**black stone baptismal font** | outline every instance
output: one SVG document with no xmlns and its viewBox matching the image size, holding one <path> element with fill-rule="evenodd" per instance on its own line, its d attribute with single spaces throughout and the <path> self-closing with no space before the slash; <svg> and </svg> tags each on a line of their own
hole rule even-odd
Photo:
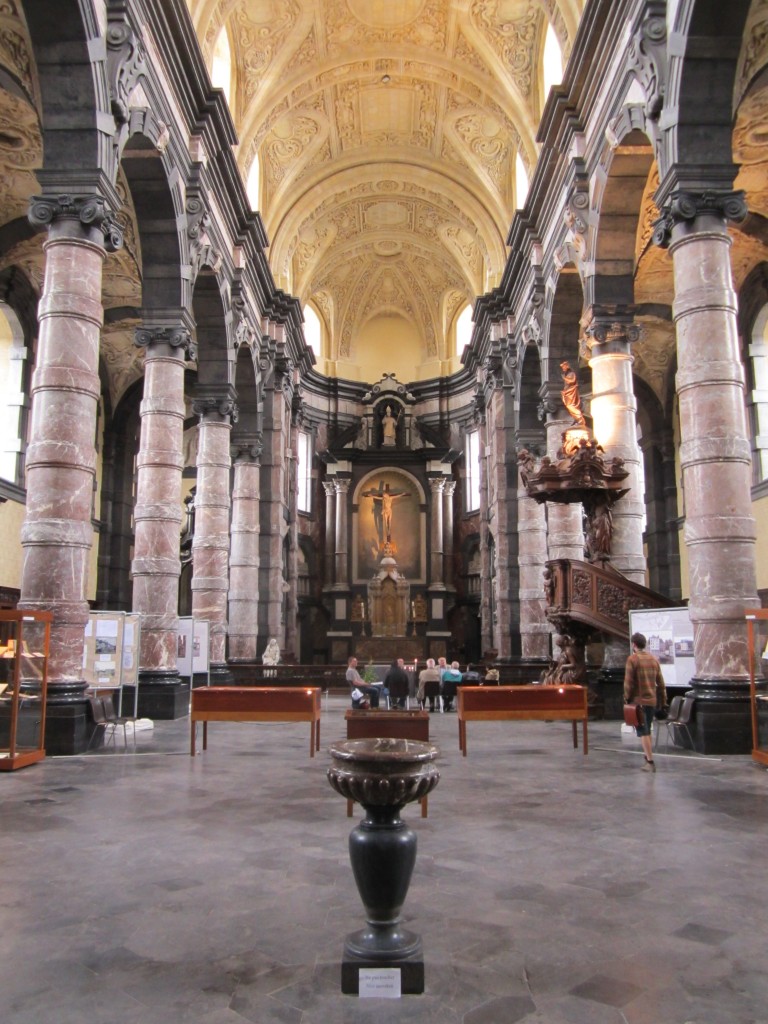
<svg viewBox="0 0 768 1024">
<path fill-rule="evenodd" d="M 419 994 L 424 992 L 424 964 L 421 937 L 401 927 L 401 910 L 406 897 L 416 859 L 417 835 L 400 817 L 400 811 L 408 803 L 425 797 L 439 783 L 439 772 L 433 762 L 440 751 L 430 743 L 390 738 L 373 738 L 337 742 L 329 748 L 333 763 L 327 772 L 330 784 L 340 794 L 361 804 L 366 814 L 349 835 L 349 851 L 353 872 L 366 913 L 367 927 L 346 936 L 342 964 L 342 993 L 358 995 L 361 969 L 383 970 L 400 969 L 400 989 L 402 994 Z"/>
</svg>

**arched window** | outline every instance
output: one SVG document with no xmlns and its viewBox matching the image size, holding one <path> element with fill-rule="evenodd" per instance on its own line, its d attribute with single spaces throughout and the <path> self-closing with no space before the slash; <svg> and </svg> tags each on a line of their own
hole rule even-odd
<svg viewBox="0 0 768 1024">
<path fill-rule="evenodd" d="M 753 466 L 753 484 L 759 484 L 768 479 L 768 303 L 760 309 L 753 325 L 749 350 L 750 389 L 747 398 Z"/>
<path fill-rule="evenodd" d="M 547 30 L 544 47 L 542 64 L 543 82 L 543 99 L 545 103 L 551 86 L 559 84 L 562 80 L 563 69 L 562 50 L 551 22 Z"/>
<path fill-rule="evenodd" d="M 471 341 L 473 328 L 472 311 L 472 306 L 468 304 L 463 310 L 456 321 L 456 355 L 460 359 L 465 348 Z"/>
<path fill-rule="evenodd" d="M 523 209 L 529 189 L 529 183 L 528 174 L 525 165 L 519 152 L 516 154 L 515 169 L 515 204 L 517 209 Z"/>
<path fill-rule="evenodd" d="M 23 457 L 25 442 L 27 397 L 26 392 L 26 369 L 27 351 L 21 326 L 14 312 L 5 303 L 0 303 L 0 478 L 13 484 L 23 486 Z"/>
<path fill-rule="evenodd" d="M 317 314 L 311 305 L 305 305 L 303 309 L 304 323 L 304 334 L 306 343 L 312 348 L 316 356 L 321 355 L 322 337 L 322 328 L 320 320 Z"/>
<path fill-rule="evenodd" d="M 214 86 L 222 89 L 231 108 L 232 76 L 232 64 L 230 44 L 227 30 L 225 25 L 220 31 L 214 47 L 211 71 L 211 79 Z"/>
<path fill-rule="evenodd" d="M 480 432 L 476 429 L 467 431 L 465 438 L 465 478 L 466 482 L 465 493 L 465 513 L 479 511 L 481 504 L 480 477 Z"/>
</svg>

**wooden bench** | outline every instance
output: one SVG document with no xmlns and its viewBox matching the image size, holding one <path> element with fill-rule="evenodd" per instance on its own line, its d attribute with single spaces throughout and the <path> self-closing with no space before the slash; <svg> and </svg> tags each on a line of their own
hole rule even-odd
<svg viewBox="0 0 768 1024">
<path fill-rule="evenodd" d="M 345 715 L 347 730 L 347 739 L 382 738 L 395 738 L 429 742 L 429 728 L 430 716 L 428 712 L 419 710 L 400 710 L 396 711 L 362 710 L 349 709 Z M 420 799 L 422 819 L 428 817 L 428 797 Z M 347 800 L 347 816 L 353 816 L 353 800 Z"/>
<path fill-rule="evenodd" d="M 583 722 L 583 754 L 588 754 L 587 697 L 587 688 L 576 685 L 527 685 L 523 686 L 461 686 L 458 690 L 458 709 L 459 743 L 463 756 L 467 755 L 466 723 L 470 721 L 527 720 L 572 721 L 574 749 L 578 747 L 577 722 Z"/>
<path fill-rule="evenodd" d="M 207 750 L 207 725 L 209 721 L 271 722 L 287 722 L 310 721 L 310 758 L 320 746 L 321 691 L 319 687 L 224 687 L 200 687 L 192 690 L 191 719 L 191 756 L 195 756 L 196 722 L 203 722 L 203 750 Z"/>
</svg>

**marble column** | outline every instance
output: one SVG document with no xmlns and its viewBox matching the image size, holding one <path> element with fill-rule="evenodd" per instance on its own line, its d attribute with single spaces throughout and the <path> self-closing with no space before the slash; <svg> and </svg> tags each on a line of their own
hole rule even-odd
<svg viewBox="0 0 768 1024">
<path fill-rule="evenodd" d="M 545 662 L 549 659 L 551 626 L 546 617 L 546 607 L 543 570 L 548 557 L 547 540 L 546 504 L 538 503 L 527 495 L 527 491 L 518 473 L 518 485 L 517 498 L 518 502 L 520 589 L 520 618 L 521 652 L 523 659 L 539 659 Z"/>
<path fill-rule="evenodd" d="M 337 589 L 347 589 L 349 585 L 348 550 L 348 493 L 351 479 L 335 477 L 334 483 L 336 499 L 335 562 L 335 577 Z"/>
<path fill-rule="evenodd" d="M 332 537 L 335 542 L 335 532 L 336 528 L 335 519 L 336 515 L 335 498 L 336 492 L 334 480 L 324 480 L 323 487 L 326 495 L 325 512 L 325 534 L 324 557 L 324 579 L 326 589 L 333 584 L 335 578 L 334 569 L 334 546 L 331 542 Z"/>
<path fill-rule="evenodd" d="M 606 460 L 616 457 L 622 458 L 628 475 L 624 485 L 629 492 L 612 507 L 613 529 L 611 547 L 611 565 L 629 579 L 642 585 L 647 585 L 646 566 L 643 544 L 644 496 L 636 418 L 637 405 L 634 393 L 630 344 L 639 338 L 639 330 L 628 317 L 620 318 L 593 314 L 593 319 L 586 331 L 590 353 L 589 363 L 592 373 L 592 395 L 590 408 L 595 438 L 604 449 Z"/>
<path fill-rule="evenodd" d="M 563 504 L 556 502 L 546 502 L 546 509 L 548 540 L 548 559 L 567 559 L 584 561 L 584 536 L 581 503 Z M 546 423 L 547 453 L 554 462 L 557 458 L 557 454 L 562 446 L 562 433 L 573 421 L 549 418 Z"/>
<path fill-rule="evenodd" d="M 456 481 L 452 479 L 445 480 L 443 508 L 443 533 L 444 539 L 443 543 L 444 559 L 444 580 L 447 589 L 453 589 L 454 580 L 454 497 L 456 489 Z"/>
<path fill-rule="evenodd" d="M 192 353 L 191 331 L 180 315 L 175 325 L 145 323 L 136 333 L 136 344 L 145 350 L 144 394 L 140 409 L 141 427 L 137 469 L 133 574 L 133 610 L 141 614 L 141 633 L 139 713 L 150 718 L 167 719 L 180 717 L 188 712 L 188 691 L 177 672 L 178 589 L 180 570 L 179 538 L 182 513 L 181 497 L 182 445 L 184 414 L 184 362 Z"/>
<path fill-rule="evenodd" d="M 733 288 L 727 219 L 737 219 L 747 211 L 742 194 L 713 192 L 676 194 L 655 228 L 654 239 L 661 244 L 670 243 L 674 272 L 675 296 L 673 309 L 677 338 L 678 369 L 676 379 L 680 421 L 680 458 L 686 515 L 684 533 L 689 565 L 689 608 L 694 638 L 697 748 L 707 753 L 744 752 L 751 748 L 748 693 L 748 659 L 745 610 L 759 606 L 756 590 L 756 529 L 751 507 L 751 459 L 744 400 L 744 374 L 739 352 L 736 296 Z"/>
<path fill-rule="evenodd" d="M 257 658 L 259 587 L 259 508 L 261 444 L 259 435 L 252 438 L 238 438 L 232 445 L 231 452 L 234 463 L 230 559 L 229 620 L 229 662 L 254 662 Z"/>
<path fill-rule="evenodd" d="M 442 477 L 433 477 L 428 480 L 431 492 L 430 541 L 430 590 L 444 591 L 445 587 L 443 572 L 443 498 L 446 479 Z"/>
<path fill-rule="evenodd" d="M 35 227 L 47 228 L 43 292 L 38 306 L 39 340 L 31 389 L 31 412 L 26 463 L 26 510 L 20 538 L 24 554 L 19 609 L 52 611 L 47 711 L 46 748 L 49 753 L 65 754 L 84 751 L 89 741 L 83 673 L 84 630 L 90 614 L 87 600 L 90 553 L 94 537 L 92 522 L 96 462 L 95 439 L 100 384 L 98 370 L 99 340 L 103 317 L 101 290 L 105 250 L 115 251 L 121 241 L 102 196 L 70 196 L 62 194 L 54 198 L 37 197 L 31 201 L 29 219 Z"/>
<path fill-rule="evenodd" d="M 200 417 L 198 432 L 197 485 L 195 501 L 195 528 L 192 547 L 193 568 L 192 589 L 192 612 L 194 619 L 209 621 L 211 682 L 221 684 L 231 681 L 231 675 L 226 666 L 227 616 L 227 599 L 229 579 L 230 515 L 230 440 L 232 425 L 237 419 L 237 410 L 234 399 L 234 388 L 198 387 L 198 395 L 194 403 L 194 413 Z"/>
</svg>

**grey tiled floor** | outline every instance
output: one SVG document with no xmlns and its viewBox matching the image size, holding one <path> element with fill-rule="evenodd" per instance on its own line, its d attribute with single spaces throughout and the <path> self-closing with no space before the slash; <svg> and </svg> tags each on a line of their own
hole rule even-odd
<svg viewBox="0 0 768 1024">
<path fill-rule="evenodd" d="M 188 722 L 157 723 L 153 732 L 138 733 L 137 753 L 118 750 L 47 761 L 0 778 L 0 1021 L 4 1024 L 319 1024 L 414 1022 L 489 1024 L 764 1024 L 768 1021 L 766 890 L 768 776 L 747 758 L 660 757 L 657 775 L 642 773 L 638 742 L 615 723 L 592 723 L 588 758 L 572 749 L 569 726 L 557 723 L 471 723 L 467 759 L 458 754 L 456 715 L 432 715 L 432 738 L 440 747 L 441 782 L 430 797 L 428 820 L 410 806 L 403 814 L 418 833 L 419 854 L 405 909 L 408 926 L 424 938 L 426 993 L 397 1000 L 363 999 L 340 994 L 340 957 L 344 934 L 363 925 L 362 909 L 348 864 L 346 803 L 326 783 L 327 743 L 344 735 L 342 698 L 323 713 L 321 755 L 308 758 L 308 725 L 212 724 L 207 753 L 192 760 L 188 754 Z"/>
</svg>

